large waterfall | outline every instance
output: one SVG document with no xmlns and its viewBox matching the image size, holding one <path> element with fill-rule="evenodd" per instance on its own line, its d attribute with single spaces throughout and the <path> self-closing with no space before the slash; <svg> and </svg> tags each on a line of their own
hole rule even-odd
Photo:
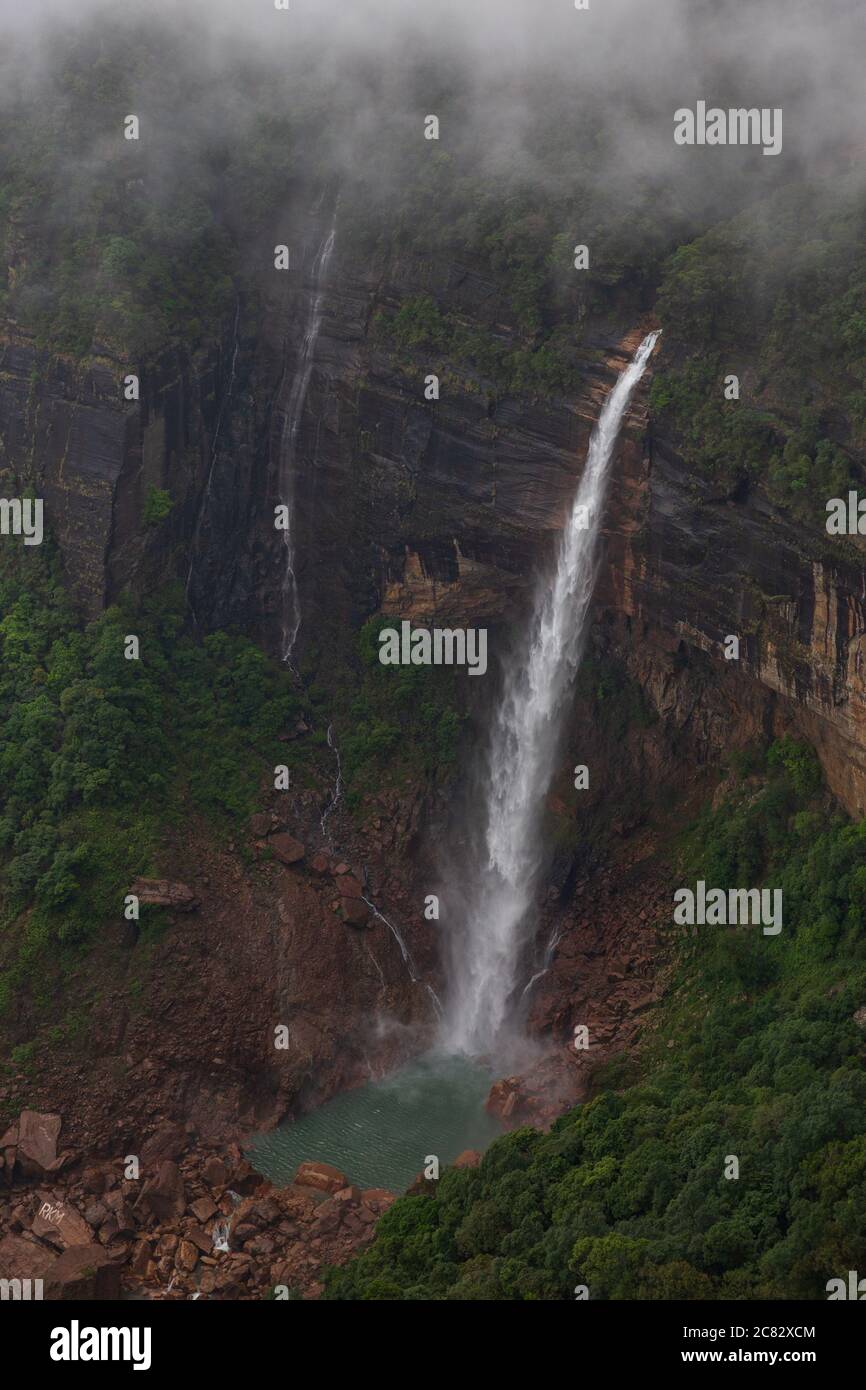
<svg viewBox="0 0 866 1390">
<path fill-rule="evenodd" d="M 491 1052 L 506 1032 L 524 946 L 534 927 L 532 907 L 542 862 L 541 824 L 544 802 L 554 771 L 566 698 L 580 659 L 597 566 L 599 534 L 610 466 L 622 420 L 658 337 L 654 331 L 648 335 L 608 396 L 591 437 L 584 472 L 558 550 L 555 574 L 539 587 L 527 631 L 506 667 L 501 697 L 494 713 L 480 786 L 482 804 L 478 811 L 479 854 L 471 879 L 462 892 L 462 923 L 450 936 L 451 973 L 448 1008 L 443 1022 L 442 1043 L 450 1050 L 472 1054 Z"/>
<path fill-rule="evenodd" d="M 282 590 L 282 657 L 290 663 L 301 621 L 300 601 L 295 570 L 295 480 L 297 439 L 314 363 L 314 356 L 322 319 L 323 289 L 336 238 L 336 214 L 329 231 L 319 248 L 313 263 L 310 281 L 312 291 L 304 336 L 286 410 L 281 438 L 279 483 L 280 501 L 288 509 L 288 522 L 282 534 L 286 551 Z"/>
</svg>

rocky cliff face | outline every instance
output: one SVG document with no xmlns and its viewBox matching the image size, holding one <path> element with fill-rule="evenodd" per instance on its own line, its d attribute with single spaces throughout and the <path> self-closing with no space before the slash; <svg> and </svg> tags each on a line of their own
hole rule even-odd
<svg viewBox="0 0 866 1390">
<path fill-rule="evenodd" d="M 366 603 L 394 616 L 444 623 L 503 625 L 519 619 L 534 573 L 545 560 L 571 500 L 600 403 L 645 326 L 611 319 L 589 327 L 585 369 L 568 399 L 491 401 L 472 383 L 449 377 L 438 402 L 424 402 L 422 380 L 432 365 L 419 355 L 395 365 L 369 331 L 376 314 L 413 294 L 432 293 L 446 309 L 467 319 L 509 316 L 495 285 L 468 265 L 419 263 L 403 256 L 362 267 L 341 255 L 338 243 L 314 378 L 307 407 L 298 494 L 301 590 L 309 633 L 333 616 L 358 620 Z M 866 741 L 862 648 L 864 573 L 849 553 L 838 557 L 755 493 L 717 497 L 709 484 L 689 474 L 671 441 L 655 434 L 646 410 L 648 376 L 632 407 L 614 471 L 596 605 L 600 640 L 624 660 L 675 737 L 699 764 L 716 763 L 731 747 L 764 733 L 799 732 L 818 748 L 830 787 L 852 815 L 866 808 Z M 725 660 L 724 640 L 739 637 L 739 659 Z"/>
<path fill-rule="evenodd" d="M 795 734 L 810 740 L 818 751 L 829 786 L 851 815 L 862 815 L 866 806 L 866 745 L 864 741 L 863 628 L 864 571 L 848 556 L 834 560 L 823 545 L 755 495 L 719 498 L 705 482 L 688 474 L 670 443 L 646 426 L 642 437 L 626 444 L 615 480 L 608 517 L 607 557 L 596 599 L 612 645 L 641 684 L 651 702 L 696 764 L 718 763 L 730 749 L 765 735 Z M 739 659 L 726 660 L 723 646 L 729 635 L 739 637 Z"/>
<path fill-rule="evenodd" d="M 193 359 L 172 351 L 143 370 L 132 362 L 96 355 L 82 361 L 49 355 L 12 330 L 0 339 L 0 418 L 3 422 L 2 455 L 8 490 L 31 483 L 45 504 L 45 519 L 60 546 L 70 590 L 86 616 L 100 612 L 131 579 L 143 585 L 182 569 L 182 558 L 174 553 L 189 539 L 206 479 L 209 453 L 226 381 L 226 365 L 221 344 Z M 149 489 L 169 490 L 178 503 L 166 522 L 148 527 L 143 514 Z M 140 402 L 125 401 L 124 379 L 129 372 L 140 375 Z"/>
<path fill-rule="evenodd" d="M 323 320 L 298 436 L 294 534 L 302 612 L 300 650 L 323 645 L 376 611 L 424 622 L 491 627 L 491 656 L 526 609 L 535 571 L 545 562 L 571 502 L 599 406 L 646 328 L 627 309 L 588 324 L 584 368 L 567 399 L 498 399 L 455 369 L 444 376 L 440 401 L 424 401 L 424 376 L 437 367 L 417 352 L 396 359 L 375 333 L 376 315 L 424 292 L 466 321 L 513 331 L 502 288 L 475 267 L 380 249 L 370 257 L 341 242 L 340 228 L 323 295 Z M 71 583 L 86 613 L 94 613 L 129 583 L 140 588 L 172 576 L 184 582 L 200 629 L 236 623 L 275 651 L 279 636 L 284 547 L 273 525 L 285 416 L 313 289 L 307 277 L 325 229 L 321 215 L 294 223 L 300 268 L 289 278 L 261 270 L 241 288 L 236 319 L 195 362 L 173 353 L 143 370 L 140 406 L 122 402 L 123 363 L 48 361 L 12 333 L 3 341 L 0 381 L 4 464 L 18 478 L 34 477 L 45 497 Z M 864 578 L 851 559 L 831 560 L 755 494 L 720 498 L 687 472 L 672 442 L 655 434 L 648 416 L 646 377 L 630 411 L 614 468 L 595 606 L 594 650 L 614 657 L 634 676 L 659 720 L 651 735 L 624 742 L 631 783 L 651 794 L 664 779 L 687 788 L 737 745 L 764 733 L 798 732 L 816 744 L 831 788 L 852 814 L 866 806 L 866 719 L 862 654 Z M 181 968 L 204 972 L 220 1009 L 211 1029 L 215 1053 L 244 1057 L 239 1066 L 202 1071 L 200 1037 L 174 1018 L 161 1053 L 123 1026 L 103 1055 L 127 1055 L 130 1084 L 147 1079 L 143 1067 L 172 1072 L 161 1088 L 179 1114 L 196 1093 L 195 1122 L 205 1128 L 210 1116 L 265 1123 L 360 1077 L 359 1022 L 385 1002 L 400 1027 L 425 1028 L 430 1015 L 381 919 L 369 935 L 335 921 L 325 886 L 305 875 L 254 889 L 245 875 L 214 865 L 210 876 L 227 900 L 209 904 L 206 881 L 201 920 L 174 950 Z M 653 996 L 654 961 L 627 933 L 615 948 L 617 968 L 573 888 L 583 881 L 586 903 L 602 885 L 566 869 L 544 924 L 561 936 L 555 962 L 532 1005 L 532 1027 L 563 1042 L 594 999 L 606 1051 L 635 1036 L 635 1019 Z M 436 943 L 420 918 L 418 887 L 450 808 L 413 792 L 398 834 L 392 806 L 373 804 L 356 840 L 347 820 L 334 822 L 360 863 L 372 862 L 381 907 L 394 911 L 426 978 L 437 979 Z M 287 999 L 296 1016 L 292 1064 L 277 1076 L 271 1058 L 239 1036 L 239 1017 L 278 1022 Z M 150 487 L 170 490 L 176 504 L 164 520 L 148 528 L 141 519 Z M 586 718 L 576 709 L 568 757 L 585 749 Z M 594 805 L 614 802 L 625 781 L 613 772 Z M 319 805 L 285 826 L 300 835 L 318 818 Z M 728 634 L 740 637 L 740 659 L 726 662 L 721 645 Z M 334 1009 L 332 960 L 340 960 L 339 1009 Z M 569 983 L 576 975 L 596 983 L 578 996 Z M 397 1057 L 402 1043 L 386 1043 L 381 1056 Z M 190 877 L 180 846 L 175 871 Z M 560 822 L 574 816 L 560 801 Z"/>
</svg>

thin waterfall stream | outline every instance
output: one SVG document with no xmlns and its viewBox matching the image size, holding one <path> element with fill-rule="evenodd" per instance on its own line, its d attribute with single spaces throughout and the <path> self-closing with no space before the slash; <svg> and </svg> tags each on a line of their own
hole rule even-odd
<svg viewBox="0 0 866 1390">
<path fill-rule="evenodd" d="M 285 559 L 281 596 L 282 608 L 282 658 L 287 664 L 291 661 L 301 621 L 300 599 L 296 575 L 295 486 L 297 440 L 313 369 L 315 350 L 322 324 L 323 289 L 336 238 L 336 212 L 330 228 L 321 244 L 312 265 L 311 278 L 312 293 L 304 336 L 284 418 L 280 449 L 279 493 L 281 503 L 287 507 L 288 521 L 283 532 Z"/>
</svg>

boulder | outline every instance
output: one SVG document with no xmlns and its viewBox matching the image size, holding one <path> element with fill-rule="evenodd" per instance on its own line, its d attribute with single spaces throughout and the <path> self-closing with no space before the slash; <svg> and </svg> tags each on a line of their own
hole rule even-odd
<svg viewBox="0 0 866 1390">
<path fill-rule="evenodd" d="M 190 1204 L 190 1209 L 200 1223 L 204 1223 L 218 1211 L 216 1205 L 210 1197 L 203 1197 L 198 1199 Z"/>
<path fill-rule="evenodd" d="M 175 1259 L 175 1267 L 180 1271 L 191 1273 L 197 1265 L 199 1257 L 199 1251 L 194 1243 L 188 1240 L 181 1240 Z"/>
<path fill-rule="evenodd" d="M 182 1215 L 185 1209 L 185 1192 L 183 1180 L 176 1163 L 170 1160 L 161 1163 L 157 1177 L 146 1184 L 139 1199 L 139 1203 L 152 1213 L 160 1222 L 168 1223 Z"/>
<path fill-rule="evenodd" d="M 351 898 L 360 899 L 363 895 L 363 885 L 353 876 L 349 874 L 341 877 L 338 886 L 339 895 L 343 898 Z"/>
<path fill-rule="evenodd" d="M 346 1206 L 351 1206 L 358 1205 L 361 1200 L 361 1194 L 360 1189 L 352 1185 L 340 1189 L 333 1195 L 333 1202 Z"/>
<path fill-rule="evenodd" d="M 141 904 L 165 908 L 175 911 L 189 912 L 199 907 L 199 901 L 192 890 L 185 884 L 164 879 L 137 878 L 126 892 L 137 896 Z"/>
<path fill-rule="evenodd" d="M 277 859 L 285 865 L 292 865 L 303 859 L 306 852 L 303 844 L 287 833 L 279 833 L 270 837 L 268 843 Z"/>
<path fill-rule="evenodd" d="M 371 914 L 369 906 L 362 899 L 348 897 L 340 899 L 340 907 L 343 918 L 346 923 L 356 928 L 363 928 L 368 925 Z"/>
<path fill-rule="evenodd" d="M 377 1215 L 379 1215 L 390 1207 L 396 1200 L 396 1194 L 386 1189 L 364 1189 L 361 1194 L 363 1204 Z"/>
<path fill-rule="evenodd" d="M 31 1225 L 31 1230 L 34 1235 L 57 1242 L 65 1249 L 77 1246 L 84 1246 L 93 1244 L 93 1233 L 89 1225 L 73 1207 L 64 1202 L 53 1199 L 44 1193 L 40 1193 L 37 1213 Z"/>
<path fill-rule="evenodd" d="M 106 1300 L 111 1301 L 119 1299 L 121 1290 L 121 1268 L 100 1246 L 96 1245 L 75 1246 L 65 1251 L 55 1260 L 45 1276 L 45 1298 L 51 1300 Z"/>
<path fill-rule="evenodd" d="M 211 1186 L 220 1188 L 225 1187 L 228 1176 L 226 1165 L 221 1159 L 214 1155 L 207 1158 L 202 1169 L 202 1179 Z"/>
<path fill-rule="evenodd" d="M 271 823 L 269 814 L 264 812 L 259 812 L 253 814 L 250 818 L 250 827 L 252 834 L 258 838 L 266 837 L 269 831 Z"/>
<path fill-rule="evenodd" d="M 254 1201 L 249 1209 L 250 1217 L 260 1225 L 269 1225 L 279 1220 L 282 1214 L 279 1204 L 271 1198 L 266 1198 Z"/>
<path fill-rule="evenodd" d="M 121 1193 L 110 1195 L 117 1200 L 107 1202 L 107 1205 L 112 1214 L 118 1233 L 128 1234 L 133 1233 L 138 1229 L 131 1205 L 123 1198 Z"/>
<path fill-rule="evenodd" d="M 503 1122 L 511 1116 L 520 1098 L 521 1083 L 519 1077 L 514 1076 L 497 1081 L 492 1086 L 485 1104 L 485 1109 Z"/>
<path fill-rule="evenodd" d="M 129 1272 L 137 1278 L 144 1278 L 147 1274 L 151 1259 L 151 1251 L 148 1242 L 141 1240 L 136 1245 L 129 1264 Z"/>
<path fill-rule="evenodd" d="M 346 1175 L 328 1164 L 311 1161 L 305 1161 L 300 1164 L 293 1182 L 298 1186 L 307 1186 L 319 1191 L 332 1194 L 350 1185 Z"/>
<path fill-rule="evenodd" d="M 201 1227 L 193 1227 L 187 1234 L 187 1238 L 191 1242 L 203 1253 L 207 1255 L 211 1254 L 213 1247 L 213 1236 Z"/>
<path fill-rule="evenodd" d="M 24 1176 L 37 1177 L 57 1168 L 57 1143 L 62 1123 L 60 1115 L 42 1114 L 28 1109 L 21 1112 L 18 1129 L 17 1159 Z"/>
<path fill-rule="evenodd" d="M 0 1242 L 0 1279 L 15 1280 L 44 1279 L 57 1257 L 44 1246 L 22 1236 L 8 1233 Z"/>
<path fill-rule="evenodd" d="M 176 1123 L 167 1123 L 158 1128 L 142 1145 L 140 1157 L 142 1167 L 146 1170 L 153 1170 L 161 1163 L 167 1160 L 178 1160 L 189 1146 L 189 1138 L 181 1125 Z"/>
<path fill-rule="evenodd" d="M 109 1215 L 109 1209 L 105 1204 L 100 1201 L 91 1201 L 85 1206 L 84 1213 L 84 1219 L 89 1226 L 93 1228 L 97 1228 L 106 1220 Z"/>
<path fill-rule="evenodd" d="M 340 1226 L 346 1208 L 332 1199 L 321 1205 L 309 1229 L 314 1238 L 334 1234 Z"/>
<path fill-rule="evenodd" d="M 101 1196 L 105 1189 L 106 1183 L 105 1174 L 99 1167 L 88 1167 L 83 1172 L 81 1181 L 84 1192 L 94 1196 Z"/>
<path fill-rule="evenodd" d="M 313 855 L 309 862 L 309 867 L 311 871 L 317 875 L 322 876 L 328 874 L 330 870 L 331 863 L 327 855 L 320 851 Z"/>
</svg>

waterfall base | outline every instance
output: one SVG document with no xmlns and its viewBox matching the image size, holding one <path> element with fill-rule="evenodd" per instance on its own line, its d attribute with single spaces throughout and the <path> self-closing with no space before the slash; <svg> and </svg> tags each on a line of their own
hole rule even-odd
<svg viewBox="0 0 866 1390">
<path fill-rule="evenodd" d="M 256 1168 L 277 1185 L 290 1184 L 301 1161 L 316 1160 L 338 1166 L 358 1186 L 402 1191 L 435 1155 L 442 1169 L 466 1149 L 484 1150 L 502 1131 L 499 1122 L 484 1109 L 493 1075 L 477 1063 L 430 1052 L 388 1077 L 340 1095 L 308 1115 L 252 1140 L 247 1151 Z"/>
</svg>

